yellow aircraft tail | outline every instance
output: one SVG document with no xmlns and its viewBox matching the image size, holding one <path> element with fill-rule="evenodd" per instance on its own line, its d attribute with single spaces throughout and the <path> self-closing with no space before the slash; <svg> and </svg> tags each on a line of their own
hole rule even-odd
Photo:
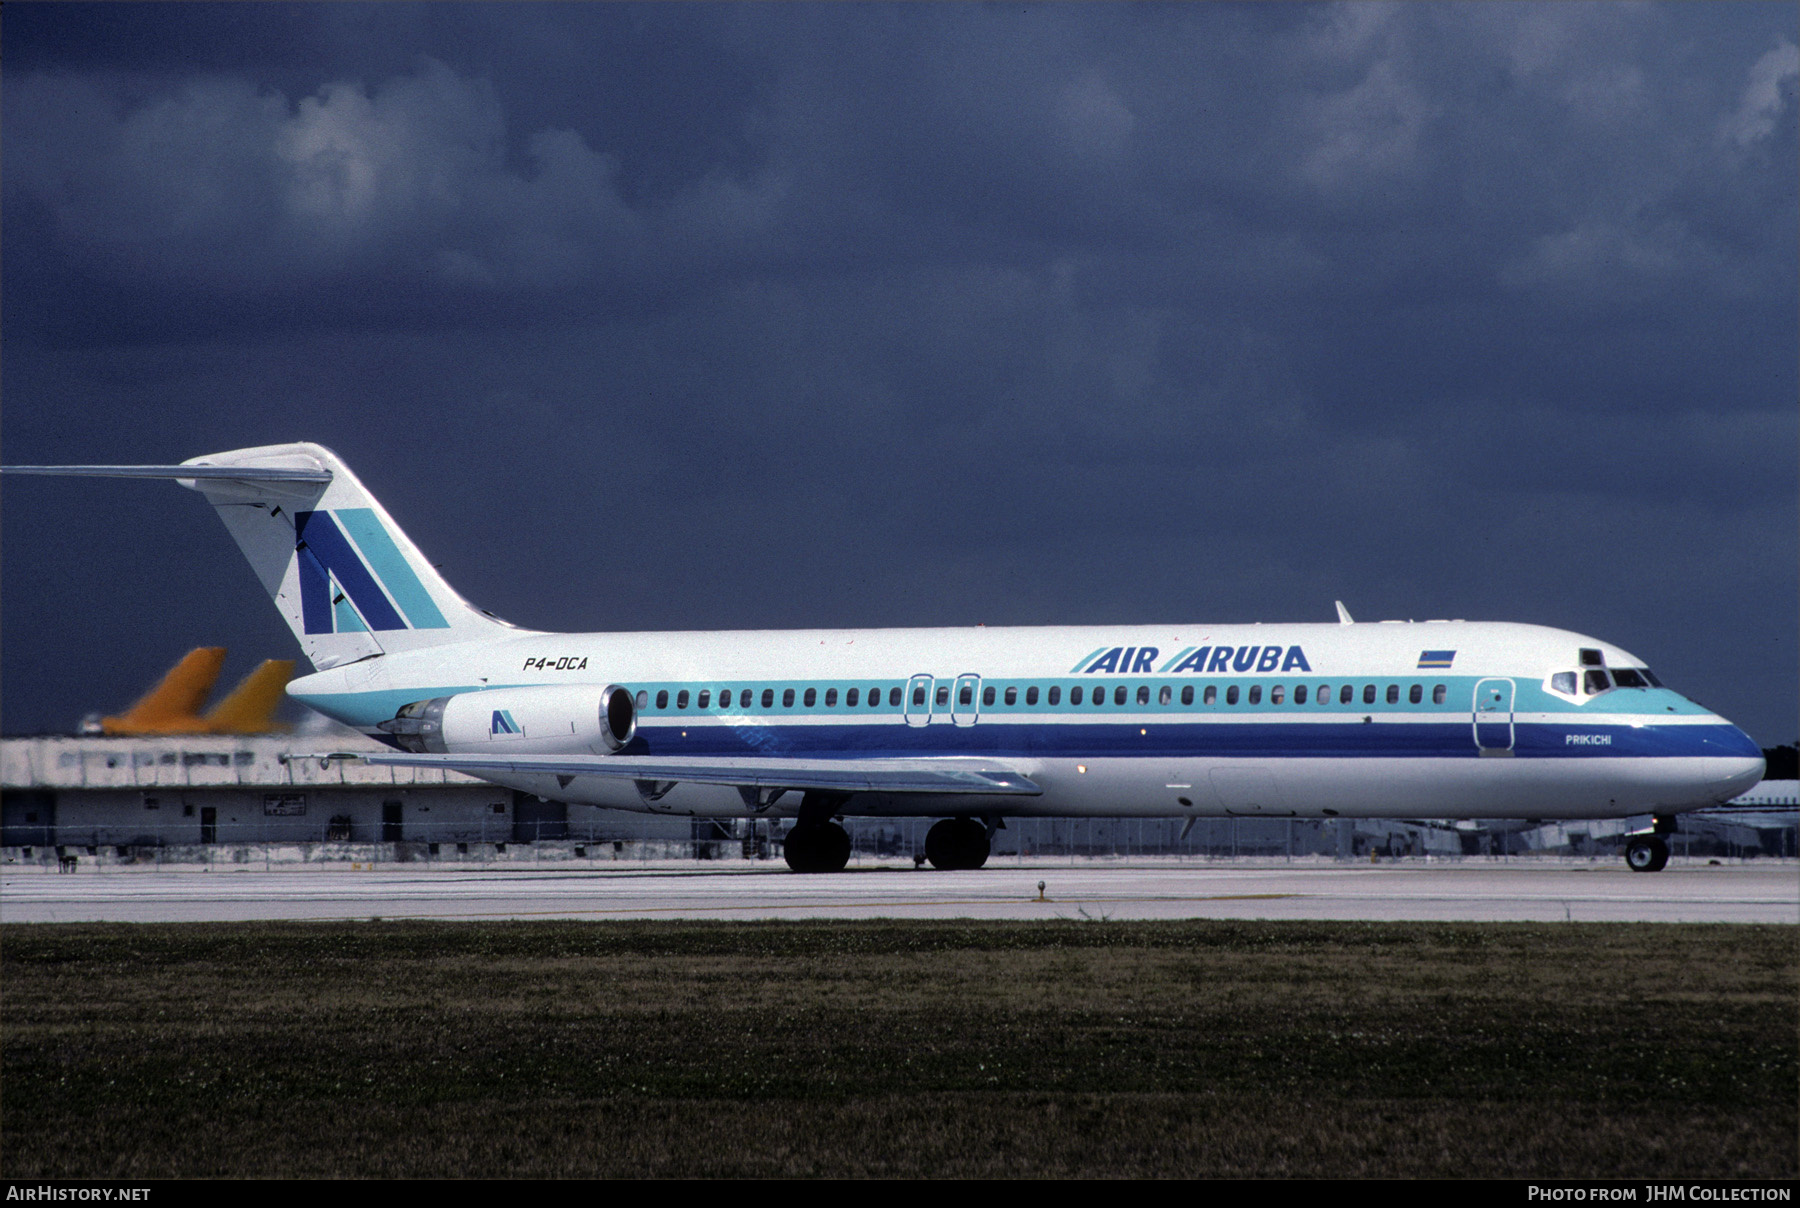
<svg viewBox="0 0 1800 1208">
<path fill-rule="evenodd" d="M 226 698 L 205 715 L 204 724 L 209 732 L 243 734 L 270 732 L 283 728 L 272 718 L 283 697 L 285 686 L 293 676 L 295 664 L 293 660 L 270 660 L 264 662 L 240 682 Z"/>
<path fill-rule="evenodd" d="M 115 735 L 195 732 L 205 727 L 197 714 L 216 681 L 226 655 L 225 648 L 212 647 L 193 649 L 153 688 L 122 715 L 103 718 L 103 733 Z"/>
</svg>

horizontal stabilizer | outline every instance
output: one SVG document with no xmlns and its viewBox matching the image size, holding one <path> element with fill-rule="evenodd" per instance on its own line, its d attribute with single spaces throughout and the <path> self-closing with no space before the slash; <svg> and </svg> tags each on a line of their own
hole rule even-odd
<svg viewBox="0 0 1800 1208">
<path fill-rule="evenodd" d="M 329 483 L 334 477 L 329 469 L 288 468 L 250 465 L 237 466 L 165 465 L 73 465 L 69 466 L 0 466 L 0 473 L 45 476 L 79 476 L 158 479 L 221 479 L 248 482 L 292 481 L 296 482 Z"/>
<path fill-rule="evenodd" d="M 425 767 L 461 771 L 472 775 L 531 774 L 713 784 L 749 788 L 903 793 L 1041 795 L 1042 789 L 1028 777 L 1006 767 L 979 762 L 861 759 L 848 760 L 688 759 L 646 756 L 391 754 L 383 752 L 364 756 L 371 765 Z"/>
</svg>

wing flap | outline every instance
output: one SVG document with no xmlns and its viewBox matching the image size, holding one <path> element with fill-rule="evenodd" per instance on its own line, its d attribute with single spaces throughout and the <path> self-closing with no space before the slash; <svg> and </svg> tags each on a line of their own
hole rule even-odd
<svg viewBox="0 0 1800 1208">
<path fill-rule="evenodd" d="M 370 753 L 363 758 L 371 765 L 440 768 L 484 776 L 498 773 L 531 774 L 713 784 L 747 788 L 813 789 L 854 792 L 997 794 L 1035 796 L 1043 790 L 1017 770 L 983 761 L 847 759 L 840 760 L 716 759 L 686 759 L 651 756 L 390 754 Z"/>
</svg>

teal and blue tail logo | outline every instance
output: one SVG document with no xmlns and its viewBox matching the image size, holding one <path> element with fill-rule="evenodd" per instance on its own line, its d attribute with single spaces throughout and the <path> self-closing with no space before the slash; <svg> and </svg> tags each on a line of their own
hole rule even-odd
<svg viewBox="0 0 1800 1208">
<path fill-rule="evenodd" d="M 495 710 L 492 714 L 490 729 L 490 735 L 522 735 L 522 729 L 507 710 Z"/>
<path fill-rule="evenodd" d="M 306 634 L 446 628 L 450 626 L 371 508 L 296 512 L 296 543 L 304 626 Z"/>
</svg>

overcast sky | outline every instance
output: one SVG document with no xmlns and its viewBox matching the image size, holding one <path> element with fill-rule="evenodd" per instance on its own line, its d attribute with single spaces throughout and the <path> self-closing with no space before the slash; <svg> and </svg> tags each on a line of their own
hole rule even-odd
<svg viewBox="0 0 1800 1208">
<path fill-rule="evenodd" d="M 170 462 L 232 447 L 306 439 L 337 449 L 465 597 L 531 628 L 621 629 L 1309 620 L 1453 617 L 1558 625 L 1615 642 L 1770 746 L 1796 737 L 1800 601 L 1800 275 L 1795 4 L 1009 5 L 182 5 L 7 4 L 3 24 L 3 431 L 6 462 Z M 120 710 L 192 645 L 229 645 L 228 679 L 298 648 L 208 506 L 172 484 L 12 479 L 5 484 L 0 627 L 5 731 L 68 730 L 86 710 Z"/>
</svg>

